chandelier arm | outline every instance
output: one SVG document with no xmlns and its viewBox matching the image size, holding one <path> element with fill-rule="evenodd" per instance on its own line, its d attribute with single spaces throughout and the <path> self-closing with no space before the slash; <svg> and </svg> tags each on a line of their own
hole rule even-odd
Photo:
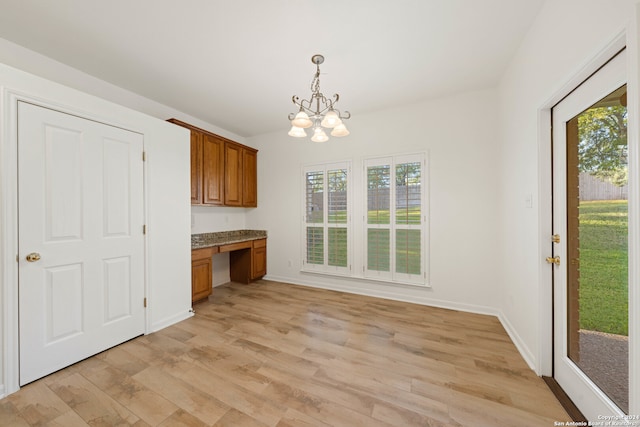
<svg viewBox="0 0 640 427">
<path fill-rule="evenodd" d="M 306 111 L 304 112 L 315 114 L 315 111 L 311 108 L 312 106 L 313 98 L 310 100 L 306 100 L 304 99 L 300 100 L 299 104 L 301 108 L 302 108 Z M 306 103 L 308 105 L 305 105 L 305 101 Z"/>
</svg>

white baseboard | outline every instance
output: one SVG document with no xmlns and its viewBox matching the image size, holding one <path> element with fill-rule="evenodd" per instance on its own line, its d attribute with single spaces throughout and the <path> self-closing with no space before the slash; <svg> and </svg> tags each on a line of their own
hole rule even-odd
<svg viewBox="0 0 640 427">
<path fill-rule="evenodd" d="M 492 307 L 447 301 L 422 297 L 409 297 L 389 291 L 374 290 L 362 288 L 355 289 L 347 286 L 331 285 L 310 280 L 300 281 L 292 281 L 291 278 L 272 276 L 267 275 L 264 280 L 269 280 L 298 285 L 362 295 L 418 304 L 429 306 L 478 314 L 495 316 L 500 322 L 521 355 L 529 367 L 538 375 L 540 375 L 537 369 L 536 359 L 531 351 L 518 334 L 502 311 L 496 309 Z"/>
<path fill-rule="evenodd" d="M 297 285 L 336 291 L 374 297 L 423 305 L 447 309 L 456 310 L 478 314 L 490 315 L 498 317 L 499 311 L 493 308 L 479 305 L 460 303 L 418 296 L 409 296 L 388 290 L 372 289 L 363 287 L 355 288 L 347 286 L 342 286 L 338 284 L 328 284 L 324 282 L 318 282 L 311 280 L 297 281 L 287 277 L 265 276 L 264 279 Z"/>
<path fill-rule="evenodd" d="M 501 312 L 499 312 L 498 317 L 504 328 L 507 333 L 523 358 L 530 368 L 539 376 L 542 374 L 539 371 L 537 361 L 535 357 L 527 345 L 526 345 L 517 332 L 513 327 L 506 316 Z"/>
<path fill-rule="evenodd" d="M 153 323 L 149 332 L 152 333 L 160 330 L 191 317 L 195 314 L 191 311 L 187 311 L 186 313 L 180 313 L 176 315 L 165 318 L 158 322 Z"/>
</svg>

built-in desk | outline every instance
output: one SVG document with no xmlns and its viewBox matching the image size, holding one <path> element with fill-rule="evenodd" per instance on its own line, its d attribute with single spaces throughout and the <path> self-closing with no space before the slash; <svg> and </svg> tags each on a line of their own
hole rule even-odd
<svg viewBox="0 0 640 427">
<path fill-rule="evenodd" d="M 230 277 L 232 281 L 247 283 L 260 278 L 266 275 L 266 231 L 260 230 L 236 230 L 232 231 L 198 234 L 192 235 L 192 302 L 207 298 L 212 292 L 212 281 L 214 273 L 212 267 L 212 256 L 218 253 L 229 253 Z"/>
</svg>

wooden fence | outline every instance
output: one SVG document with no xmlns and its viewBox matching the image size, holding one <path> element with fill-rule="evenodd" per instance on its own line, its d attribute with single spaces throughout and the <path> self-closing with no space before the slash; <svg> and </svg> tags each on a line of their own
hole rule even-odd
<svg viewBox="0 0 640 427">
<path fill-rule="evenodd" d="M 579 184 L 580 200 L 584 201 L 597 200 L 628 200 L 628 186 L 626 185 L 619 187 L 607 181 L 603 181 L 598 178 L 593 176 L 588 173 L 582 172 L 579 177 Z"/>
</svg>

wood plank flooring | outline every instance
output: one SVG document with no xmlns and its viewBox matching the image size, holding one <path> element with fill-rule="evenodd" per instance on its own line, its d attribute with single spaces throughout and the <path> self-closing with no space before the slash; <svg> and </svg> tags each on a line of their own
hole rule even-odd
<svg viewBox="0 0 640 427">
<path fill-rule="evenodd" d="M 196 316 L 156 333 L 134 339 L 31 384 L 0 401 L 0 425 L 112 426 L 119 425 L 152 426 L 367 426 L 550 426 L 570 419 L 541 378 L 537 377 L 527 366 L 497 319 L 492 317 L 285 284 L 263 280 L 247 285 L 232 283 L 216 288 L 209 300 L 195 305 Z"/>
</svg>

